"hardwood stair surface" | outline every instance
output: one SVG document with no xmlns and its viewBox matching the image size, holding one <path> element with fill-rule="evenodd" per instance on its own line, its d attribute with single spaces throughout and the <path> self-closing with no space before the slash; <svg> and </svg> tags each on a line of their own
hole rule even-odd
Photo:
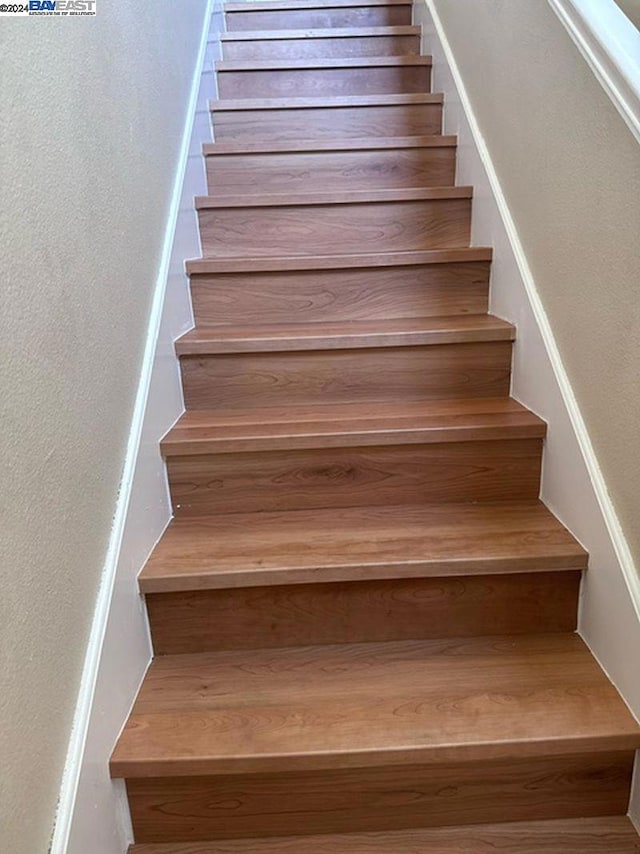
<svg viewBox="0 0 640 854">
<path fill-rule="evenodd" d="M 396 405 L 368 404 L 336 406 L 292 407 L 285 412 L 278 408 L 237 411 L 193 411 L 185 414 L 163 440 L 161 449 L 168 456 L 232 452 L 240 450 L 261 450 L 342 445 L 383 444 L 397 442 L 401 436 L 404 442 L 474 441 L 489 437 L 498 440 L 509 438 L 542 438 L 547 426 L 535 415 L 508 398 L 460 401 L 432 401 L 407 404 L 400 409 Z"/>
<path fill-rule="evenodd" d="M 640 850 L 640 839 L 630 821 L 625 817 L 606 817 L 490 825 L 478 825 L 462 828 L 415 829 L 404 831 L 266 839 L 234 840 L 193 843 L 134 845 L 129 854 L 494 854 L 498 851 L 504 854 L 607 854 L 638 854 Z"/>
<path fill-rule="evenodd" d="M 329 34 L 325 29 L 258 31 L 239 31 L 221 34 L 221 43 L 224 60 L 262 60 L 300 58 L 310 59 L 317 58 L 373 57 L 420 54 L 420 27 L 410 26 L 333 28 Z"/>
<path fill-rule="evenodd" d="M 385 136 L 408 136 L 442 133 L 443 94 L 419 93 L 421 94 L 361 95 L 306 98 L 295 97 L 266 99 L 228 99 L 211 101 L 210 106 L 214 136 L 217 141 L 258 139 L 279 140 L 354 138 Z"/>
<path fill-rule="evenodd" d="M 443 134 L 443 94 L 431 92 L 431 57 L 421 54 L 421 28 L 413 26 L 411 0 L 262 0 L 226 3 L 215 99 L 209 105 L 214 141 L 202 147 L 209 194 L 195 199 L 203 256 L 186 262 L 196 326 L 176 341 L 186 410 L 162 441 L 174 516 L 140 574 L 155 656 L 112 755 L 111 775 L 125 778 L 135 840 L 129 854 L 206 854 L 240 852 L 319 854 L 482 854 L 486 852 L 592 854 L 640 852 L 640 839 L 626 816 L 640 727 L 577 632 L 580 581 L 589 561 L 585 550 L 539 498 L 546 422 L 510 396 L 514 325 L 488 312 L 492 248 L 471 246 L 472 187 L 456 185 L 457 137 Z"/>
<path fill-rule="evenodd" d="M 202 246 L 205 255 L 257 256 L 280 255 L 316 255 L 340 245 L 346 252 L 460 248 L 468 246 L 470 238 L 472 188 L 444 187 L 340 191 L 333 192 L 201 197 L 196 198 Z"/>
<path fill-rule="evenodd" d="M 272 513 L 218 515 L 214 517 L 174 519 L 141 573 L 140 584 L 144 593 L 327 581 L 357 580 L 561 570 L 584 570 L 587 563 L 587 554 L 541 502 L 392 506 L 375 506 Z"/>
<path fill-rule="evenodd" d="M 210 191 L 254 193 L 256 185 L 275 191 L 310 191 L 338 189 L 391 188 L 454 185 L 456 138 L 452 136 L 430 135 L 431 136 L 348 139 L 341 141 L 318 140 L 281 142 L 256 142 L 243 145 L 236 143 L 215 143 L 204 147 Z"/>
<path fill-rule="evenodd" d="M 292 90 L 300 97 L 313 97 L 317 95 L 348 95 L 410 93 L 420 93 L 431 89 L 431 57 L 411 55 L 403 56 L 275 60 L 249 61 L 237 60 L 216 62 L 219 97 L 228 99 L 261 97 L 268 98 L 286 97 Z"/>
<path fill-rule="evenodd" d="M 573 634 L 399 642 L 239 651 L 179 656 L 160 656 L 153 662 L 111 761 L 115 776 L 146 777 L 332 770 L 352 768 L 522 759 L 530 757 L 632 751 L 640 747 L 640 729 L 580 638 Z"/>
<path fill-rule="evenodd" d="M 510 323 L 488 315 L 403 319 L 374 322 L 338 322 L 319 324 L 287 324 L 278 326 L 226 327 L 195 329 L 182 336 L 175 345 L 179 355 L 190 355 L 220 353 L 257 352 L 370 348 L 388 346 L 434 345 L 486 341 L 512 341 L 515 336 L 514 328 Z"/>
<path fill-rule="evenodd" d="M 328 255 L 264 258 L 204 258 L 187 261 L 187 269 L 191 276 L 191 290 L 194 312 L 198 328 L 228 324 L 253 324 L 257 327 L 272 323 L 390 320 L 394 318 L 438 317 L 469 314 L 477 316 L 487 312 L 491 253 L 489 249 L 463 249 L 334 256 Z"/>
<path fill-rule="evenodd" d="M 336 28 L 354 27 L 411 25 L 412 21 L 412 3 L 407 0 L 333 0 L 329 6 L 319 0 L 313 3 L 282 0 L 278 2 L 261 0 L 253 3 L 243 2 L 225 4 L 225 13 L 226 23 L 228 31 L 249 30 Z"/>
</svg>

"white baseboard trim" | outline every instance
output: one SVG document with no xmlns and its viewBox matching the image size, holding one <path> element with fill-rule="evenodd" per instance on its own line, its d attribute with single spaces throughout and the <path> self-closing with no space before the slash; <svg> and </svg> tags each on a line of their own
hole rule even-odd
<svg viewBox="0 0 640 854">
<path fill-rule="evenodd" d="M 543 462 L 542 498 L 590 552 L 590 564 L 581 593 L 579 631 L 635 715 L 640 719 L 640 679 L 632 650 L 640 649 L 640 581 L 630 550 L 619 523 L 583 419 L 495 169 L 441 20 L 432 0 L 418 0 L 414 5 L 414 21 L 423 25 L 423 35 L 434 60 L 434 91 L 445 92 L 445 132 L 459 134 L 458 183 L 475 185 L 473 243 L 495 246 L 491 288 L 491 309 L 495 313 L 518 324 L 517 338 L 514 350 L 513 395 L 544 418 L 550 424 Z"/>
<path fill-rule="evenodd" d="M 191 310 L 183 269 L 184 258 L 198 253 L 198 233 L 192 199 L 205 191 L 203 166 L 192 159 L 197 156 L 201 160 L 201 143 L 209 139 L 208 124 L 196 121 L 212 93 L 202 85 L 208 37 L 214 2 L 208 0 L 187 110 L 187 115 L 173 186 L 160 263 L 155 284 L 131 426 L 115 513 L 87 646 L 49 854 L 124 854 L 132 838 L 128 808 L 123 784 L 109 780 L 108 763 L 110 752 L 150 661 L 152 652 L 145 606 L 137 591 L 136 576 L 172 516 L 165 467 L 159 453 L 159 440 L 184 409 L 177 362 L 172 345 L 176 337 L 192 325 Z"/>
</svg>

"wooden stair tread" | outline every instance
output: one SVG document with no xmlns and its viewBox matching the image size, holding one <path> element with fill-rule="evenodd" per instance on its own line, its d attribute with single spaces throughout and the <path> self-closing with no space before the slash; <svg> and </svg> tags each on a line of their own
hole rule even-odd
<svg viewBox="0 0 640 854">
<path fill-rule="evenodd" d="M 257 0 L 257 2 L 235 2 L 225 3 L 224 8 L 225 12 L 273 11 L 297 9 L 332 8 L 344 8 L 366 6 L 378 6 L 411 5 L 411 0 L 332 0 L 328 3 L 324 0 Z"/>
<path fill-rule="evenodd" d="M 314 270 L 347 269 L 392 266 L 407 266 L 446 263 L 488 261 L 492 260 L 492 249 L 488 247 L 463 247 L 465 248 L 412 251 L 405 251 L 338 255 L 333 254 L 310 256 L 249 257 L 243 256 L 208 257 L 186 260 L 186 272 L 190 275 L 226 273 L 261 272 L 295 270 Z"/>
<path fill-rule="evenodd" d="M 337 95 L 317 97 L 257 98 L 252 99 L 237 98 L 210 100 L 209 105 L 210 112 L 229 111 L 300 109 L 316 109 L 320 107 L 345 107 L 388 106 L 395 105 L 400 106 L 420 104 L 441 104 L 445 101 L 442 93 L 393 93 L 391 94 L 380 94 L 341 96 Z"/>
<path fill-rule="evenodd" d="M 232 208 L 245 208 L 291 206 L 357 204 L 379 202 L 413 201 L 455 199 L 471 199 L 473 194 L 473 188 L 462 186 L 448 186 L 444 187 L 389 189 L 357 190 L 337 192 L 289 193 L 256 194 L 249 196 L 200 196 L 195 198 L 195 206 L 197 210 Z"/>
<path fill-rule="evenodd" d="M 225 42 L 268 40 L 326 39 L 345 38 L 376 37 L 406 35 L 419 35 L 422 27 L 411 25 L 401 25 L 397 26 L 330 28 L 303 29 L 299 30 L 291 29 L 273 30 L 239 31 L 224 32 L 220 34 L 220 41 Z"/>
<path fill-rule="evenodd" d="M 380 506 L 233 514 L 173 519 L 138 578 L 143 593 L 355 580 L 586 569 L 587 553 L 541 502 L 503 503 Z"/>
<path fill-rule="evenodd" d="M 624 816 L 605 817 L 436 828 L 366 833 L 334 834 L 315 836 L 236 840 L 220 840 L 215 842 L 133 845 L 129 854 L 495 854 L 499 851 L 503 854 L 614 854 L 638 854 L 640 850 L 640 838 L 628 818 Z"/>
<path fill-rule="evenodd" d="M 485 761 L 635 749 L 640 747 L 640 728 L 583 642 L 576 634 L 562 634 L 338 645 L 161 656 L 151 664 L 131 714 L 112 756 L 112 776 L 137 777 L 276 772 Z"/>
<path fill-rule="evenodd" d="M 184 414 L 162 442 L 162 450 L 167 455 L 191 455 L 201 453 L 216 453 L 357 445 L 395 444 L 475 440 L 544 437 L 546 430 L 545 422 L 513 400 L 484 398 L 467 400 L 411 402 L 399 407 L 394 404 L 365 404 L 298 406 L 221 412 L 192 410 Z"/>
<path fill-rule="evenodd" d="M 220 353 L 271 352 L 338 349 L 373 348 L 388 346 L 417 346 L 486 341 L 512 341 L 515 336 L 515 330 L 511 323 L 489 315 L 456 315 L 451 317 L 403 318 L 384 321 L 361 321 L 253 326 L 244 328 L 231 326 L 195 327 L 176 341 L 176 351 L 181 356 Z"/>
<path fill-rule="evenodd" d="M 310 256 L 239 257 L 223 256 L 211 256 L 186 260 L 185 264 L 186 272 L 190 275 L 228 273 L 277 272 L 296 270 L 302 271 L 352 269 L 372 267 L 387 267 L 486 261 L 492 261 L 492 251 L 491 247 L 463 247 L 465 248 L 352 254 L 333 254 Z"/>
<path fill-rule="evenodd" d="M 203 144 L 203 151 L 205 156 L 284 153 L 304 153 L 394 149 L 452 147 L 457 146 L 457 137 L 453 135 L 430 135 L 403 137 L 373 137 L 319 140 L 268 141 L 269 140 L 240 143 L 236 142 L 218 142 Z"/>
<path fill-rule="evenodd" d="M 432 57 L 424 55 L 413 55 L 397 56 L 363 57 L 322 58 L 309 59 L 255 60 L 250 61 L 240 60 L 218 60 L 215 64 L 216 70 L 223 73 L 230 72 L 291 71 L 336 68 L 363 68 L 422 66 L 432 66 Z"/>
</svg>

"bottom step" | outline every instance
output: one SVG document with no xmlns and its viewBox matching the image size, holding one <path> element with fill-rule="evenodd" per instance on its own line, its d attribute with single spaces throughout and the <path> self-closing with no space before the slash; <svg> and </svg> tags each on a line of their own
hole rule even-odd
<svg viewBox="0 0 640 854">
<path fill-rule="evenodd" d="M 135 845 L 130 850 L 130 854 L 427 854 L 491 854 L 498 851 L 508 854 L 627 854 L 640 853 L 640 839 L 627 817 L 532 822 L 497 825 L 482 825 L 460 828 L 421 829 L 383 833 L 368 833 L 191 843 Z"/>
</svg>

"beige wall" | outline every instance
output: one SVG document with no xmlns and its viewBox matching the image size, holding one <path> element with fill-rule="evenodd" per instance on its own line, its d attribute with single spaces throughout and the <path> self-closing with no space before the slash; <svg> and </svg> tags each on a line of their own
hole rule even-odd
<svg viewBox="0 0 640 854">
<path fill-rule="evenodd" d="M 640 0 L 614 0 L 617 4 L 627 16 L 635 25 L 638 28 L 640 28 Z"/>
<path fill-rule="evenodd" d="M 0 348 L 2 393 L 0 397 L 1 518 L 0 588 L 0 850 L 18 854 L 44 854 L 47 850 L 89 628 L 119 484 L 152 295 L 203 20 L 206 0 L 98 0 L 96 18 L 3 20 L 0 24 Z"/>
<path fill-rule="evenodd" d="M 640 148 L 546 2 L 525 0 L 434 0 L 505 194 L 615 506 L 637 560 L 640 555 L 640 303 Z"/>
</svg>

